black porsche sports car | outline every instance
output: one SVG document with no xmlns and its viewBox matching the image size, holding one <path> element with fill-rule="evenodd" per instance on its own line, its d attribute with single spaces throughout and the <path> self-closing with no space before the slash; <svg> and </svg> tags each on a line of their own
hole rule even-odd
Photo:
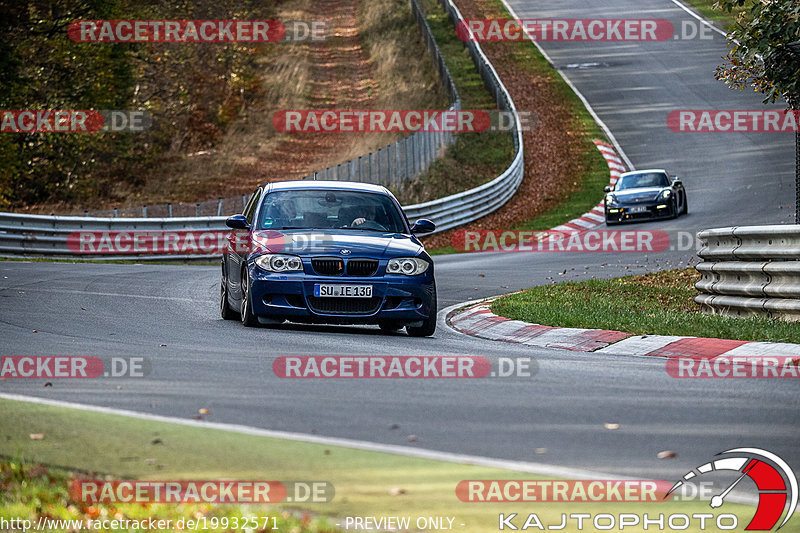
<svg viewBox="0 0 800 533">
<path fill-rule="evenodd" d="M 670 176 L 667 171 L 660 169 L 650 169 L 629 172 L 622 174 L 614 186 L 609 186 L 605 188 L 606 195 L 604 200 L 606 224 L 612 225 L 627 221 L 664 218 L 674 218 L 682 214 L 688 213 L 688 206 L 686 192 L 682 182 L 675 176 Z"/>
</svg>

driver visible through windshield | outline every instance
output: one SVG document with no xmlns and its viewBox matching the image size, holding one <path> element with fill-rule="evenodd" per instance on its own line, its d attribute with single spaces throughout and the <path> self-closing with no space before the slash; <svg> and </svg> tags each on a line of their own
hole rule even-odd
<svg viewBox="0 0 800 533">
<path fill-rule="evenodd" d="M 406 232 L 404 221 L 396 205 L 385 195 L 373 193 L 333 190 L 293 190 L 289 191 L 278 191 L 268 194 L 263 201 L 258 229 L 269 230 L 314 229 L 350 229 L 368 231 L 399 233 Z"/>
</svg>

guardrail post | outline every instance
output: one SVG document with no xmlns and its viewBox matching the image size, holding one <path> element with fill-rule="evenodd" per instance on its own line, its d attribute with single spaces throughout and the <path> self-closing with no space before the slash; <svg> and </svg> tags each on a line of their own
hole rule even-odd
<svg viewBox="0 0 800 533">
<path fill-rule="evenodd" d="M 117 218 L 118 213 L 118 209 L 115 207 L 113 210 L 113 217 L 116 218 Z"/>
<path fill-rule="evenodd" d="M 217 216 L 222 216 L 223 206 L 223 201 L 222 197 L 218 197 L 218 203 Z"/>
<path fill-rule="evenodd" d="M 412 148 L 411 152 L 412 158 L 411 170 L 412 174 L 409 175 L 409 180 L 412 175 L 416 175 L 418 171 L 418 158 L 419 160 L 418 147 L 419 144 L 418 139 L 418 133 L 415 133 L 412 137 Z"/>
<path fill-rule="evenodd" d="M 144 205 L 142 207 L 142 216 L 143 218 L 147 218 L 147 207 L 148 206 Z"/>
<path fill-rule="evenodd" d="M 172 203 L 168 203 L 168 217 L 171 218 L 173 217 L 173 210 Z"/>
<path fill-rule="evenodd" d="M 794 224 L 800 224 L 800 130 L 797 130 L 794 134 L 795 155 L 794 158 Z M 796 114 L 800 111 L 795 111 Z"/>
<path fill-rule="evenodd" d="M 366 181 L 370 183 L 374 183 L 373 164 L 374 151 L 368 154 L 368 158 L 367 165 L 368 163 L 367 179 Z"/>
<path fill-rule="evenodd" d="M 195 215 L 198 217 L 200 216 L 200 202 L 196 203 Z"/>
<path fill-rule="evenodd" d="M 405 172 L 402 178 L 404 181 L 409 179 L 410 173 L 409 165 L 410 151 L 408 147 L 410 137 L 408 137 L 403 144 L 403 148 L 404 148 L 403 152 L 404 166 Z"/>
<path fill-rule="evenodd" d="M 387 155 L 387 183 L 391 186 L 393 185 L 393 181 L 392 148 L 394 146 L 393 144 L 388 146 L 386 151 Z M 396 153 L 396 145 L 394 149 Z"/>
</svg>

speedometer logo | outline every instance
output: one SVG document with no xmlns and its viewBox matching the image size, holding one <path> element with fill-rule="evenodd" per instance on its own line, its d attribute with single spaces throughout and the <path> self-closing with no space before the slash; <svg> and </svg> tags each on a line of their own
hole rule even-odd
<svg viewBox="0 0 800 533">
<path fill-rule="evenodd" d="M 736 448 L 717 454 L 724 457 L 699 466 L 686 474 L 670 489 L 667 496 L 690 480 L 715 471 L 733 471 L 739 473 L 738 477 L 726 488 L 711 498 L 710 505 L 713 509 L 723 505 L 726 498 L 745 477 L 749 477 L 756 485 L 759 497 L 756 513 L 745 530 L 763 531 L 772 529 L 784 515 L 783 520 L 777 529 L 783 527 L 793 515 L 798 503 L 798 482 L 792 470 L 784 460 L 769 451 L 756 448 Z"/>
</svg>

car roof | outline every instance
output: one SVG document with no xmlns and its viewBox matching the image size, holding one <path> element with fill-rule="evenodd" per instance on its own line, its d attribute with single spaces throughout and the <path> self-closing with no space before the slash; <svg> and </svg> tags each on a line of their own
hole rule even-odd
<svg viewBox="0 0 800 533">
<path fill-rule="evenodd" d="M 638 170 L 626 172 L 621 175 L 621 176 L 625 176 L 638 174 L 655 173 L 662 173 L 668 175 L 669 175 L 667 171 L 663 169 L 645 169 L 643 170 Z"/>
<path fill-rule="evenodd" d="M 348 181 L 320 180 L 292 180 L 288 181 L 272 182 L 267 185 L 270 191 L 295 190 L 303 190 L 326 189 L 341 190 L 376 193 L 391 195 L 388 189 L 380 185 Z"/>
</svg>

